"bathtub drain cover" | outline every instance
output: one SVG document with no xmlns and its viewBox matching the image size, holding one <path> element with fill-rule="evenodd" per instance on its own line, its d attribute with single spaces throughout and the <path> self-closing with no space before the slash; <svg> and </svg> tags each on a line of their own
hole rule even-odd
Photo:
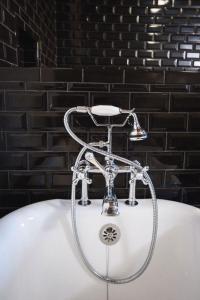
<svg viewBox="0 0 200 300">
<path fill-rule="evenodd" d="M 120 231 L 119 227 L 114 224 L 105 224 L 100 230 L 99 234 L 101 242 L 107 245 L 113 245 L 117 243 L 120 238 Z"/>
</svg>

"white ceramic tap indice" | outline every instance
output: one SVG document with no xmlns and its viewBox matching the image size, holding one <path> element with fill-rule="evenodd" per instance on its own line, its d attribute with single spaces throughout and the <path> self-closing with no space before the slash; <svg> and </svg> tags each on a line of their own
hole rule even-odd
<svg viewBox="0 0 200 300">
<path fill-rule="evenodd" d="M 116 300 L 131 300 L 135 299 L 146 300 L 200 300 L 200 294 L 200 213 L 199 209 L 180 203 L 164 200 L 158 200 L 159 216 L 159 222 L 157 242 L 152 260 L 146 271 L 136 280 L 131 283 L 118 285 L 107 284 L 92 275 L 82 262 L 75 246 L 71 228 L 71 222 L 70 201 L 56 199 L 33 204 L 20 209 L 8 215 L 0 220 L 0 300 L 7 300 Z M 77 223 L 80 239 L 86 255 L 91 263 L 99 272 L 117 278 L 128 275 L 137 270 L 142 263 L 146 256 L 151 238 L 152 222 L 152 209 L 150 199 L 140 200 L 139 205 L 133 207 L 127 206 L 119 200 L 120 215 L 113 217 L 101 216 L 101 200 L 94 201 L 87 207 L 77 205 Z M 100 229 L 107 223 L 117 225 L 120 230 L 120 238 L 116 244 L 109 246 L 103 244 L 99 237 Z"/>
</svg>

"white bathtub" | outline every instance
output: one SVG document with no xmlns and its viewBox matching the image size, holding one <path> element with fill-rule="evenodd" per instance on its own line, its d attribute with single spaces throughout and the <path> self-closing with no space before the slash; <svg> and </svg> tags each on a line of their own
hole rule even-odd
<svg viewBox="0 0 200 300">
<path fill-rule="evenodd" d="M 158 200 L 159 214 L 159 226 L 157 243 L 151 263 L 143 275 L 132 283 L 119 285 L 107 284 L 91 275 L 81 260 L 75 246 L 71 228 L 70 201 L 62 200 L 50 200 L 27 206 L 8 215 L 0 220 L 0 300 L 102 300 L 106 299 L 113 300 L 200 300 L 200 210 L 190 206 L 164 200 Z M 145 259 L 151 237 L 152 223 L 152 209 L 150 200 L 140 200 L 138 206 L 134 207 L 127 206 L 121 201 L 119 205 L 120 215 L 116 217 L 109 217 L 101 216 L 101 201 L 94 202 L 88 207 L 77 206 L 77 216 L 80 238 L 89 261 L 100 273 L 115 277 L 124 277 L 136 271 Z M 99 240 L 99 230 L 107 223 L 115 224 L 120 227 L 121 237 L 117 244 L 110 246 L 106 246 Z"/>
</svg>

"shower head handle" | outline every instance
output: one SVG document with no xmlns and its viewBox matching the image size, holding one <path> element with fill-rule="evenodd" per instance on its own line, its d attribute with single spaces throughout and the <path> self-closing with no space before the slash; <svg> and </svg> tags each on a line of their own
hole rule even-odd
<svg viewBox="0 0 200 300">
<path fill-rule="evenodd" d="M 83 106 L 79 106 L 76 108 L 78 113 L 90 113 L 94 115 L 101 116 L 115 116 L 121 114 L 129 114 L 133 112 L 134 110 L 135 109 L 128 110 L 119 108 L 119 107 L 111 105 L 94 105 L 96 106 L 89 107 Z"/>
<path fill-rule="evenodd" d="M 95 105 L 97 106 L 92 106 L 90 109 L 91 113 L 98 116 L 115 116 L 121 114 L 120 108 L 115 106 L 109 105 Z"/>
</svg>

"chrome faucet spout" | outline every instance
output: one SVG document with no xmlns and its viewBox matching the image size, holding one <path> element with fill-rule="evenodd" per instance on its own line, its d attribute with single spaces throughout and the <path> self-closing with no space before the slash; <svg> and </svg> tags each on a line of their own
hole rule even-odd
<svg viewBox="0 0 200 300">
<path fill-rule="evenodd" d="M 106 185 L 106 194 L 103 199 L 102 210 L 102 214 L 109 216 L 114 216 L 119 214 L 118 207 L 118 203 L 117 198 L 114 192 L 114 180 L 117 174 L 118 170 L 117 166 L 114 164 L 113 159 L 108 156 L 105 158 L 106 162 L 106 166 L 104 167 L 97 161 L 93 153 L 91 152 L 86 152 L 85 155 L 85 159 L 89 162 L 91 163 L 98 168 L 103 175 L 105 179 Z"/>
</svg>

